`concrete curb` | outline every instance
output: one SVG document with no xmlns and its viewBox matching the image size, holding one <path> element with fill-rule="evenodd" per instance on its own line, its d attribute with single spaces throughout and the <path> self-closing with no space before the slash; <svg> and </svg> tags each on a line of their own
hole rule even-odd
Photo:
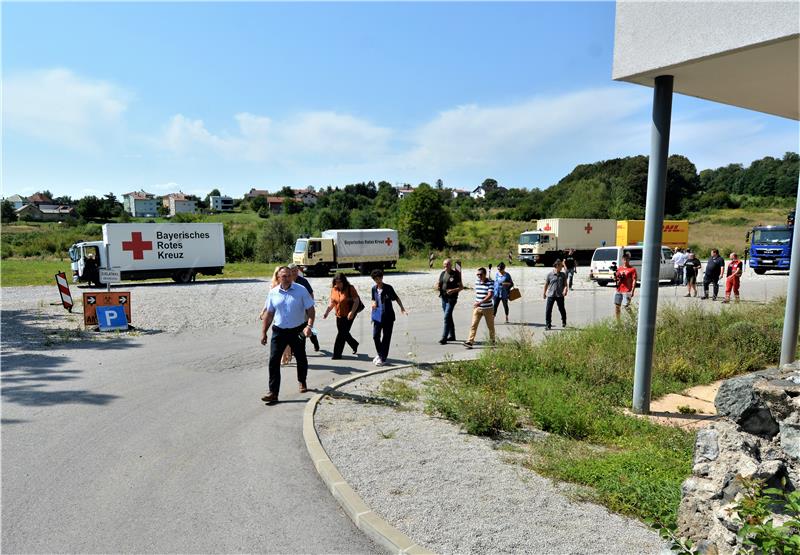
<svg viewBox="0 0 800 555">
<path fill-rule="evenodd" d="M 417 544 L 401 532 L 393 527 L 371 510 L 344 479 L 330 459 L 320 442 L 315 428 L 314 417 L 317 406 L 324 396 L 344 385 L 361 378 L 390 371 L 413 367 L 409 364 L 378 369 L 346 378 L 326 387 L 323 393 L 314 395 L 306 404 L 303 420 L 303 436 L 307 449 L 315 468 L 328 489 L 357 527 L 368 537 L 391 553 L 425 555 L 433 555 L 431 551 Z"/>
</svg>

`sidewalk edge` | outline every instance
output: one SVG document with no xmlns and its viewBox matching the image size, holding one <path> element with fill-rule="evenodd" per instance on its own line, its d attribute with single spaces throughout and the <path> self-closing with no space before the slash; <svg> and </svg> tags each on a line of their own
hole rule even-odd
<svg viewBox="0 0 800 555">
<path fill-rule="evenodd" d="M 412 367 L 412 364 L 382 368 L 348 377 L 329 386 L 321 393 L 314 395 L 307 403 L 304 410 L 303 425 L 303 435 L 307 450 L 316 470 L 330 492 L 359 530 L 376 543 L 391 553 L 404 554 L 433 555 L 431 551 L 419 545 L 384 520 L 369 508 L 351 486 L 346 482 L 328 456 L 318 437 L 315 426 L 314 417 L 318 404 L 329 392 L 358 379 L 390 371 Z"/>
</svg>

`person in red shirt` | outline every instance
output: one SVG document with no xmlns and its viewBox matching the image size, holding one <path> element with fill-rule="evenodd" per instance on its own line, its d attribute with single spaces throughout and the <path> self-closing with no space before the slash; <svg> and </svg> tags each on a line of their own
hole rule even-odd
<svg viewBox="0 0 800 555">
<path fill-rule="evenodd" d="M 743 272 L 743 264 L 741 260 L 739 260 L 737 253 L 734 252 L 730 254 L 731 260 L 728 265 L 726 275 L 725 297 L 722 303 L 729 303 L 732 290 L 735 296 L 735 301 L 739 302 L 740 298 L 739 296 L 740 278 Z"/>
<path fill-rule="evenodd" d="M 632 298 L 636 287 L 637 275 L 636 269 L 630 265 L 630 252 L 624 252 L 622 259 L 622 267 L 615 272 L 616 290 L 614 299 L 615 307 L 615 315 L 618 320 L 620 317 L 622 305 L 629 311 Z"/>
</svg>

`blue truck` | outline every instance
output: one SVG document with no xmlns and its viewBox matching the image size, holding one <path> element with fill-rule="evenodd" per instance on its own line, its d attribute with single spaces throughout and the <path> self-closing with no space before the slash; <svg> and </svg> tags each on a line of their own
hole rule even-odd
<svg viewBox="0 0 800 555">
<path fill-rule="evenodd" d="M 757 225 L 746 235 L 750 242 L 749 252 L 750 266 L 756 274 L 763 274 L 770 270 L 788 271 L 790 263 L 795 212 L 788 215 L 786 225 Z"/>
</svg>

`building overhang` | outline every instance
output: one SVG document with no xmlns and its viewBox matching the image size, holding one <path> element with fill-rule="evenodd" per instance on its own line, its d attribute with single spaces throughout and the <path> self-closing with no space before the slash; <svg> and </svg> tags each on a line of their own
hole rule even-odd
<svg viewBox="0 0 800 555">
<path fill-rule="evenodd" d="M 633 75 L 613 76 L 617 80 L 653 87 L 655 77 L 662 75 L 674 75 L 674 92 L 796 120 L 800 119 L 799 73 L 800 63 L 800 34 L 789 37 L 749 46 L 671 65 L 650 69 Z"/>
</svg>

